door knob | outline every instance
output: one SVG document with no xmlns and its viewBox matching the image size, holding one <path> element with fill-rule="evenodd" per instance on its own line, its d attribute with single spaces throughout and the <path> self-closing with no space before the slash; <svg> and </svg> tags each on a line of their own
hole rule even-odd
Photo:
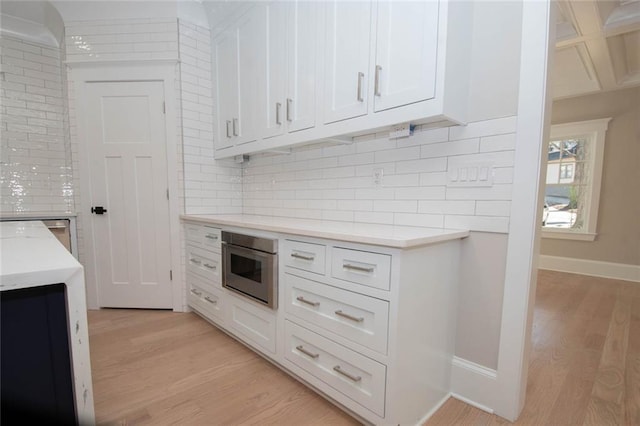
<svg viewBox="0 0 640 426">
<path fill-rule="evenodd" d="M 107 211 L 108 210 L 101 206 L 94 206 L 96 207 L 91 207 L 91 213 L 98 214 L 96 215 L 101 215 L 107 212 Z"/>
</svg>

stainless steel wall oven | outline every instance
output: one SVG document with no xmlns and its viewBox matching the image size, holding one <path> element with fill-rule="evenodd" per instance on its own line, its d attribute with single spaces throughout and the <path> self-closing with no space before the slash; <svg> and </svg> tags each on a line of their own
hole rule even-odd
<svg viewBox="0 0 640 426">
<path fill-rule="evenodd" d="M 278 268 L 277 245 L 277 240 L 258 237 L 230 232 L 222 231 L 223 287 L 247 297 L 272 309 L 277 309 Z"/>
</svg>

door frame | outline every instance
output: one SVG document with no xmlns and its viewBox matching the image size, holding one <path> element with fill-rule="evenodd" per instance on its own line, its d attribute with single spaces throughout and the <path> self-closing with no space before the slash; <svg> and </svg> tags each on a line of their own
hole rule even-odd
<svg viewBox="0 0 640 426">
<path fill-rule="evenodd" d="M 164 91 L 165 113 L 165 133 L 167 168 L 167 183 L 169 191 L 169 228 L 171 267 L 173 278 L 171 282 L 173 312 L 185 312 L 183 289 L 180 277 L 182 277 L 182 265 L 180 253 L 180 188 L 179 183 L 178 160 L 177 114 L 178 106 L 176 86 L 176 77 L 179 64 L 177 60 L 151 60 L 153 61 L 94 62 L 66 63 L 70 70 L 70 79 L 73 83 L 73 94 L 69 95 L 72 133 L 74 120 L 76 125 L 76 137 L 71 140 L 77 143 L 78 157 L 78 168 L 74 170 L 74 182 L 79 183 L 74 189 L 80 193 L 76 200 L 76 211 L 82 231 L 81 256 L 85 270 L 88 309 L 99 309 L 96 270 L 96 259 L 94 231 L 89 210 L 92 198 L 90 178 L 90 161 L 89 150 L 84 142 L 89 137 L 83 112 L 86 108 L 85 84 L 96 82 L 157 81 L 162 83 Z"/>
</svg>

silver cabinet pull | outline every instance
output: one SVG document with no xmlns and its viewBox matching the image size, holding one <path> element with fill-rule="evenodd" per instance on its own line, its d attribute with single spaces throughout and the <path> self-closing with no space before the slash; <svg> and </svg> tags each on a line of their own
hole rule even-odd
<svg viewBox="0 0 640 426">
<path fill-rule="evenodd" d="M 363 102 L 364 100 L 362 90 L 362 86 L 364 75 L 364 73 L 358 71 L 357 95 L 357 99 L 359 102 Z"/>
<path fill-rule="evenodd" d="M 315 256 L 307 256 L 297 253 L 293 252 L 290 256 L 294 258 L 299 259 L 310 261 L 311 261 L 315 260 Z"/>
<path fill-rule="evenodd" d="M 213 234 L 207 234 L 206 233 L 205 238 L 214 240 L 218 240 L 218 236 Z"/>
<path fill-rule="evenodd" d="M 376 65 L 375 72 L 374 93 L 375 96 L 381 96 L 380 89 L 380 74 L 382 70 L 382 68 L 380 65 Z"/>
<path fill-rule="evenodd" d="M 194 263 L 192 264 L 200 265 L 202 262 L 196 259 L 192 258 L 190 258 L 190 262 Z"/>
<path fill-rule="evenodd" d="M 341 369 L 342 368 L 338 365 L 337 365 L 333 367 L 333 370 L 346 377 L 355 382 L 358 382 L 362 380 L 361 376 L 355 376 Z"/>
<path fill-rule="evenodd" d="M 216 266 L 214 265 L 210 265 L 212 264 L 205 263 L 204 266 L 209 269 L 215 270 L 216 268 Z"/>
<path fill-rule="evenodd" d="M 291 113 L 292 109 L 292 104 L 293 100 L 291 98 L 287 98 L 286 101 L 286 117 L 287 121 L 292 122 L 292 117 Z"/>
<path fill-rule="evenodd" d="M 233 136 L 238 136 L 238 132 L 239 122 L 238 118 L 233 118 Z"/>
<path fill-rule="evenodd" d="M 340 310 L 335 311 L 336 316 L 337 315 L 351 320 L 356 322 L 360 322 L 364 321 L 364 317 L 356 317 L 346 313 Z"/>
<path fill-rule="evenodd" d="M 281 109 L 282 104 L 278 102 L 277 104 L 276 102 L 276 124 L 281 125 L 282 123 L 280 115 Z"/>
<path fill-rule="evenodd" d="M 195 289 L 190 289 L 191 293 L 197 296 L 201 296 L 202 294 L 201 292 Z"/>
<path fill-rule="evenodd" d="M 320 302 L 314 302 L 307 300 L 302 296 L 299 296 L 295 299 L 297 300 L 308 305 L 313 306 L 319 306 L 320 304 Z"/>
<path fill-rule="evenodd" d="M 226 120 L 226 136 L 227 138 L 231 138 L 231 132 L 230 130 L 231 122 L 230 120 Z"/>
<path fill-rule="evenodd" d="M 315 359 L 319 357 L 319 354 L 315 353 L 313 353 L 307 350 L 301 345 L 295 347 L 299 351 L 312 358 Z"/>
<path fill-rule="evenodd" d="M 349 264 L 343 264 L 343 268 L 346 269 L 370 273 L 374 271 L 374 268 L 372 267 L 363 267 L 355 265 Z"/>
<path fill-rule="evenodd" d="M 210 303 L 215 304 L 217 304 L 217 300 L 212 299 L 208 296 L 205 296 L 205 300 Z"/>
</svg>

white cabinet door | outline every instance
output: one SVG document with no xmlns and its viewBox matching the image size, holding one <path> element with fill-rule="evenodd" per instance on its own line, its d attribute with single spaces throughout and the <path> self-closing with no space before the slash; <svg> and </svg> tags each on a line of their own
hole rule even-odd
<svg viewBox="0 0 640 426">
<path fill-rule="evenodd" d="M 316 71 L 319 30 L 319 18 L 320 8 L 318 2 L 297 1 L 289 4 L 289 11 L 287 36 L 288 48 L 288 94 L 285 103 L 286 119 L 289 132 L 292 132 L 314 127 L 315 123 L 317 97 L 316 92 L 317 75 Z"/>
<path fill-rule="evenodd" d="M 325 44 L 325 77 L 324 122 L 329 123 L 367 114 L 368 90 L 368 83 L 370 79 L 368 74 L 370 42 L 371 2 L 358 2 L 338 0 L 334 0 L 326 3 Z"/>
<path fill-rule="evenodd" d="M 374 111 L 379 111 L 433 98 L 435 93 L 437 40 L 438 28 L 438 1 L 382 1 L 378 3 L 377 24 L 377 33 L 374 76 Z"/>
<path fill-rule="evenodd" d="M 267 138 L 283 134 L 285 129 L 285 111 L 286 75 L 287 11 L 289 3 L 277 1 L 265 5 L 266 32 L 262 42 L 266 53 L 266 77 L 267 81 L 264 90 L 266 98 L 264 105 L 265 111 L 263 124 L 260 136 Z"/>
<path fill-rule="evenodd" d="M 235 138 L 233 134 L 233 124 L 238 116 L 238 68 L 237 53 L 238 43 L 236 27 L 232 27 L 215 40 L 213 47 L 214 70 L 215 72 L 214 81 L 216 93 L 217 125 L 215 145 L 217 150 L 230 147 L 235 144 Z"/>
<path fill-rule="evenodd" d="M 232 123 L 233 131 L 237 138 L 236 144 L 241 144 L 254 141 L 258 138 L 260 125 L 264 116 L 264 88 L 266 84 L 266 50 L 263 43 L 266 32 L 265 4 L 261 4 L 249 10 L 239 21 L 237 25 L 238 41 L 238 64 L 239 72 L 238 76 L 239 84 L 239 115 L 236 121 Z"/>
</svg>

